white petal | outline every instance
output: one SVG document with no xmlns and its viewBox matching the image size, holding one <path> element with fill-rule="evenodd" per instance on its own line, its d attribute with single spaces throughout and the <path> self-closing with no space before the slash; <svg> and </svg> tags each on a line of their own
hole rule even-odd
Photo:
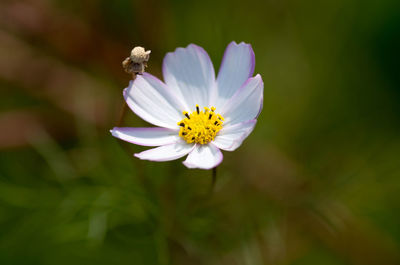
<svg viewBox="0 0 400 265">
<path fill-rule="evenodd" d="M 147 150 L 140 153 L 135 154 L 135 156 L 143 160 L 157 161 L 161 162 L 162 161 L 168 161 L 177 159 L 184 156 L 190 152 L 194 147 L 194 145 L 187 144 L 187 143 L 181 140 L 174 143 Z"/>
<path fill-rule="evenodd" d="M 193 44 L 191 44 L 185 48 L 178 48 L 173 52 L 166 55 L 163 62 L 163 74 L 166 85 L 174 90 L 175 94 L 180 97 L 182 102 L 186 103 L 185 108 L 187 111 L 194 110 L 197 103 L 202 107 L 209 106 L 210 89 L 215 89 L 215 74 L 213 65 L 206 51 L 202 48 Z"/>
<path fill-rule="evenodd" d="M 224 127 L 219 132 L 212 143 L 217 147 L 223 150 L 228 151 L 233 151 L 241 145 L 241 144 L 253 130 L 255 125 L 257 121 L 255 120 L 247 121 L 233 125 Z"/>
<path fill-rule="evenodd" d="M 223 158 L 222 152 L 215 146 L 212 144 L 205 145 L 201 145 L 197 144 L 193 150 L 189 154 L 187 158 L 183 163 L 186 167 L 190 168 L 211 169 L 217 166 L 222 162 Z"/>
<path fill-rule="evenodd" d="M 177 130 L 173 130 L 159 127 L 147 128 L 120 127 L 115 127 L 111 132 L 113 136 L 128 142 L 144 146 L 159 146 L 169 144 L 176 142 L 179 138 Z"/>
<path fill-rule="evenodd" d="M 263 96 L 263 83 L 262 79 L 260 75 L 256 75 L 255 77 L 249 78 L 246 82 L 235 94 L 227 103 L 222 109 L 220 113 L 225 118 L 224 125 L 235 124 L 255 119 L 259 114 L 262 108 Z"/>
<path fill-rule="evenodd" d="M 173 129 L 177 129 L 177 123 L 183 118 L 181 113 L 182 105 L 178 99 L 176 98 L 168 87 L 155 77 L 145 72 L 143 75 L 138 75 L 135 80 L 130 82 L 129 87 L 124 90 L 124 96 L 127 103 L 132 110 L 140 117 L 148 122 L 158 126 Z"/>
<path fill-rule="evenodd" d="M 218 94 L 215 100 L 214 105 L 217 109 L 223 106 L 235 93 L 246 81 L 246 80 L 252 76 L 254 72 L 255 62 L 255 58 L 253 50 L 250 44 L 242 43 L 231 42 L 226 49 L 224 55 L 219 72 L 217 78 L 217 84 Z"/>
</svg>

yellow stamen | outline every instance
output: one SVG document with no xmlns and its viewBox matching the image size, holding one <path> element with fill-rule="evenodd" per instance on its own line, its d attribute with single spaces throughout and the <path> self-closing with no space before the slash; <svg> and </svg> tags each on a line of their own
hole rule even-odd
<svg viewBox="0 0 400 265">
<path fill-rule="evenodd" d="M 218 132 L 222 129 L 222 126 L 224 118 L 219 114 L 215 114 L 215 107 L 207 108 L 209 107 L 204 107 L 204 111 L 200 111 L 199 105 L 196 105 L 196 110 L 190 114 L 184 110 L 183 115 L 187 117 L 177 123 L 180 127 L 179 136 L 183 138 L 187 143 L 193 143 L 206 144 L 213 141 Z"/>
</svg>

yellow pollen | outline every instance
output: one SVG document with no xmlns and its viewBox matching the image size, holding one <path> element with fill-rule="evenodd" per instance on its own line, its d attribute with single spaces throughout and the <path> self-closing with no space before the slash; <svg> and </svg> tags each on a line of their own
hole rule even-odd
<svg viewBox="0 0 400 265">
<path fill-rule="evenodd" d="M 215 114 L 215 107 L 207 108 L 209 107 L 204 107 L 204 110 L 200 110 L 199 105 L 196 105 L 196 110 L 190 114 L 184 110 L 183 115 L 186 117 L 177 123 L 181 127 L 179 132 L 179 136 L 183 138 L 187 143 L 193 143 L 206 144 L 214 140 L 216 135 L 222 128 L 224 118 L 219 114 Z"/>
</svg>

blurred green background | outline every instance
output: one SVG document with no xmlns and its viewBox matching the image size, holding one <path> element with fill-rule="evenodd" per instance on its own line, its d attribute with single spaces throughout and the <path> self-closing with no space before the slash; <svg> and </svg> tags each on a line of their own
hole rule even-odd
<svg viewBox="0 0 400 265">
<path fill-rule="evenodd" d="M 89 264 L 188 265 L 192 264 L 273 265 L 400 264 L 400 2 L 388 0 L 375 1 L 339 0 L 313 1 L 288 0 L 248 1 L 167 1 L 91 0 L 83 1 L 43 0 L 1 0 L 0 5 L 0 149 L 0 264 L 36 264 L 51 265 Z M 135 45 L 141 45 L 152 51 L 147 71 L 161 78 L 161 65 L 164 54 L 194 42 L 206 49 L 218 70 L 225 46 L 233 40 L 252 43 L 256 56 L 256 71 L 264 78 L 264 107 L 255 130 L 236 152 L 224 152 L 225 158 L 218 170 L 218 179 L 213 194 L 209 194 L 211 183 L 211 171 L 187 170 L 179 161 L 160 163 L 139 161 L 131 154 L 146 149 L 114 139 L 108 132 L 116 123 L 123 104 L 122 90 L 131 78 L 121 69 L 121 63 Z M 124 126 L 146 126 L 130 111 L 124 122 Z"/>
</svg>

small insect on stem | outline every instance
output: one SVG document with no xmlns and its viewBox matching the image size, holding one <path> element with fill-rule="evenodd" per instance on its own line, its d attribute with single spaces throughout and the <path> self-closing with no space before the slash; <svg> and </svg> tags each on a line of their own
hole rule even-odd
<svg viewBox="0 0 400 265">
<path fill-rule="evenodd" d="M 136 80 L 136 75 L 140 75 L 144 72 L 147 65 L 148 59 L 149 61 L 151 51 L 150 50 L 146 51 L 143 47 L 137 46 L 132 49 L 130 56 L 125 59 L 122 63 L 123 68 L 127 73 L 132 74 L 132 80 Z M 127 104 L 124 102 L 118 122 L 117 121 L 117 126 L 121 125 L 123 121 L 123 119 L 127 110 Z"/>
<path fill-rule="evenodd" d="M 143 47 L 138 46 L 134 48 L 133 48 L 129 57 L 126 58 L 122 63 L 123 69 L 124 67 L 125 72 L 132 74 L 141 74 L 145 71 L 145 67 L 147 67 L 147 63 L 149 59 L 151 51 L 150 50 L 146 51 Z"/>
</svg>

